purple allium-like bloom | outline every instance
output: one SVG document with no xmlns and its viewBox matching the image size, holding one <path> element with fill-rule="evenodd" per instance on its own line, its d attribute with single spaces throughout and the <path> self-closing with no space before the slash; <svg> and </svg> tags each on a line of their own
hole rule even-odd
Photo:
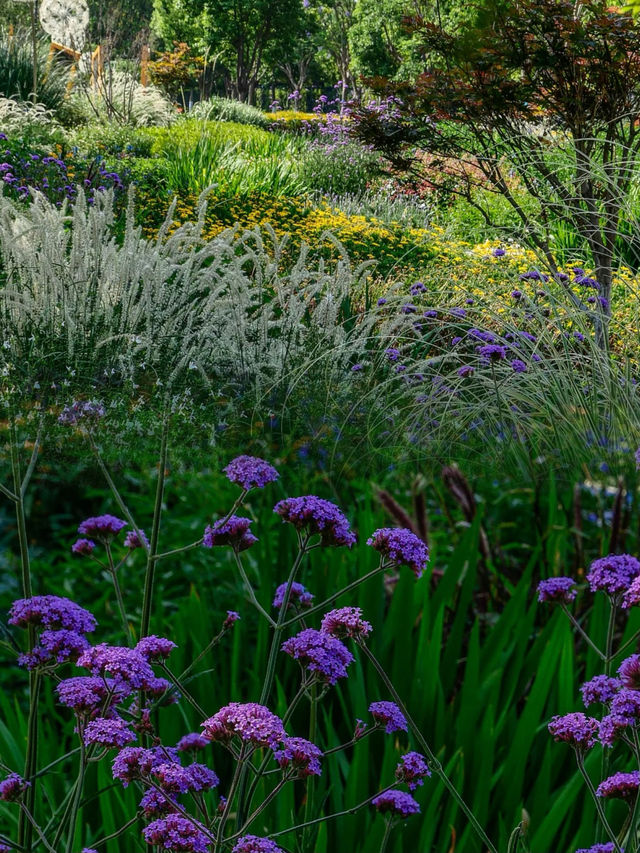
<svg viewBox="0 0 640 853">
<path fill-rule="evenodd" d="M 111 646 L 103 642 L 85 651 L 78 660 L 78 665 L 89 669 L 94 676 L 103 675 L 107 672 L 112 675 L 116 683 L 134 689 L 144 688 L 147 682 L 152 682 L 155 677 L 154 673 L 146 659 L 139 651 L 127 647 Z"/>
<path fill-rule="evenodd" d="M 216 546 L 229 545 L 239 552 L 247 549 L 259 540 L 250 532 L 251 519 L 233 515 L 225 522 L 219 520 L 212 525 L 206 527 L 203 539 L 203 546 L 209 548 Z"/>
<path fill-rule="evenodd" d="M 219 785 L 219 780 L 216 774 L 203 764 L 194 763 L 186 767 L 174 762 L 160 764 L 153 769 L 153 774 L 157 776 L 160 787 L 167 793 L 174 794 L 179 794 L 196 791 L 208 790 Z"/>
<path fill-rule="evenodd" d="M 342 607 L 344 608 L 335 609 L 324 615 L 321 624 L 321 631 L 325 633 L 340 639 L 345 638 L 366 638 L 372 630 L 372 626 L 368 621 L 364 620 L 361 608 L 357 607 Z"/>
<path fill-rule="evenodd" d="M 0 782 L 0 800 L 10 802 L 17 801 L 31 784 L 25 780 L 17 773 L 10 773 L 5 779 Z"/>
<path fill-rule="evenodd" d="M 175 805 L 177 801 L 175 795 L 166 794 L 152 788 L 146 791 L 141 800 L 139 806 L 146 818 L 159 817 L 176 812 Z"/>
<path fill-rule="evenodd" d="M 420 813 L 420 807 L 416 800 L 409 794 L 405 792 L 394 790 L 390 790 L 380 794 L 372 800 L 372 804 L 379 813 L 387 813 L 403 818 L 407 818 L 414 814 Z"/>
<path fill-rule="evenodd" d="M 232 850 L 232 853 L 284 853 L 283 849 L 278 847 L 276 843 L 270 839 L 251 835 L 247 835 L 240 838 Z"/>
<path fill-rule="evenodd" d="M 297 530 L 306 529 L 309 534 L 319 534 L 321 538 L 321 544 L 325 546 L 352 546 L 356 540 L 355 534 L 351 531 L 348 519 L 336 505 L 328 501 L 312 495 L 293 498 L 287 498 L 279 502 L 274 508 L 274 512 L 281 516 L 284 521 L 293 524 Z"/>
<path fill-rule="evenodd" d="M 248 491 L 253 488 L 263 488 L 269 483 L 276 481 L 279 477 L 278 471 L 266 461 L 257 457 L 246 455 L 240 455 L 234 459 L 223 469 L 229 481 Z"/>
<path fill-rule="evenodd" d="M 522 373 L 527 372 L 527 366 L 525 362 L 520 359 L 514 359 L 510 362 L 512 368 L 514 372 L 518 373 Z"/>
<path fill-rule="evenodd" d="M 626 591 L 624 592 L 622 600 L 622 607 L 626 609 L 640 604 L 640 576 L 634 579 Z"/>
<path fill-rule="evenodd" d="M 598 730 L 598 721 L 580 712 L 575 712 L 560 716 L 554 716 L 548 725 L 548 729 L 556 741 L 560 741 L 568 743 L 577 749 L 584 750 L 592 748 L 595 743 Z"/>
<path fill-rule="evenodd" d="M 83 738 L 85 745 L 98 744 L 109 748 L 126 746 L 137 738 L 129 727 L 128 723 L 119 718 L 110 719 L 102 718 L 96 718 L 88 723 L 85 729 Z"/>
<path fill-rule="evenodd" d="M 132 550 L 139 548 L 149 549 L 150 545 L 148 538 L 143 530 L 139 529 L 138 533 L 134 530 L 127 531 L 124 541 L 124 546 Z"/>
<path fill-rule="evenodd" d="M 580 690 L 585 708 L 597 703 L 606 704 L 611 701 L 620 689 L 622 685 L 621 680 L 604 675 L 597 675 L 582 685 Z"/>
<path fill-rule="evenodd" d="M 395 564 L 408 566 L 414 573 L 416 578 L 420 578 L 429 559 L 429 552 L 425 543 L 410 530 L 401 528 L 382 528 L 375 531 L 366 542 L 380 553 L 385 558 Z"/>
<path fill-rule="evenodd" d="M 178 814 L 170 814 L 156 820 L 143 829 L 143 835 L 147 843 L 157 846 L 165 850 L 174 851 L 184 851 L 188 853 L 208 853 L 210 846 L 210 842 L 207 836 L 195 825 L 194 820 L 185 818 Z"/>
<path fill-rule="evenodd" d="M 507 358 L 507 349 L 504 345 L 490 344 L 476 347 L 477 351 L 481 357 L 489 362 L 503 360 Z"/>
<path fill-rule="evenodd" d="M 79 555 L 88 556 L 92 554 L 96 546 L 93 541 L 85 538 L 80 538 L 71 547 L 72 552 Z"/>
<path fill-rule="evenodd" d="M 544 580 L 539 583 L 537 588 L 538 594 L 538 601 L 543 602 L 556 602 L 568 604 L 576 598 L 577 593 L 575 589 L 576 583 L 574 579 L 570 577 L 555 577 Z"/>
<path fill-rule="evenodd" d="M 408 731 L 408 726 L 407 721 L 397 704 L 389 701 L 378 701 L 372 703 L 369 707 L 369 711 L 377 723 L 384 724 L 386 733 L 389 734 L 398 731 Z"/>
<path fill-rule="evenodd" d="M 474 374 L 475 370 L 474 366 L 468 365 L 464 365 L 457 369 L 457 375 L 462 378 L 466 378 L 470 377 Z"/>
<path fill-rule="evenodd" d="M 596 791 L 597 796 L 604 798 L 618 798 L 628 800 L 635 799 L 640 785 L 640 771 L 635 771 L 629 772 L 619 772 L 614 774 L 601 782 Z"/>
<path fill-rule="evenodd" d="M 634 654 L 624 660 L 618 669 L 618 673 L 623 687 L 629 689 L 640 690 L 640 655 Z"/>
<path fill-rule="evenodd" d="M 312 775 L 321 775 L 320 759 L 324 753 L 313 743 L 303 738 L 295 737 L 289 737 L 284 739 L 279 747 L 273 750 L 275 760 L 283 770 L 290 766 L 297 771 L 300 778 Z"/>
<path fill-rule="evenodd" d="M 246 742 L 252 743 L 258 746 L 273 746 L 287 737 L 281 720 L 266 707 L 256 703 L 231 703 L 222 708 L 210 718 L 204 721 L 202 725 L 204 729 L 203 735 L 212 741 L 228 742 L 235 736 Z"/>
<path fill-rule="evenodd" d="M 153 635 L 149 635 L 141 639 L 136 645 L 135 650 L 141 654 L 147 661 L 157 661 L 166 659 L 170 654 L 173 649 L 177 647 L 173 641 Z"/>
<path fill-rule="evenodd" d="M 296 605 L 302 608 L 306 608 L 311 607 L 314 596 L 301 584 L 294 581 L 291 586 L 288 607 L 292 607 Z M 275 594 L 272 606 L 278 610 L 282 605 L 287 586 L 287 582 L 279 585 Z"/>
<path fill-rule="evenodd" d="M 397 765 L 395 773 L 396 779 L 407 784 L 410 790 L 414 790 L 419 785 L 423 785 L 424 778 L 431 776 L 431 772 L 423 755 L 416 752 L 410 752 L 402 756 L 400 763 Z"/>
<path fill-rule="evenodd" d="M 127 787 L 130 782 L 148 776 L 152 769 L 154 762 L 154 754 L 151 750 L 140 747 L 124 747 L 115 758 L 112 764 L 112 769 L 113 777 L 119 779 L 123 782 L 123 786 Z"/>
<path fill-rule="evenodd" d="M 209 746 L 210 742 L 203 734 L 195 732 L 184 736 L 177 742 L 176 749 L 180 752 L 191 752 L 195 753 Z"/>
<path fill-rule="evenodd" d="M 353 656 L 340 640 L 314 629 L 304 629 L 295 636 L 290 638 L 282 644 L 281 649 L 295 659 L 299 661 L 301 665 L 316 675 L 319 680 L 331 684 L 335 684 L 339 677 L 347 677 L 347 666 L 354 661 Z"/>
<path fill-rule="evenodd" d="M 114 516 L 109 514 L 88 518 L 81 523 L 78 528 L 78 533 L 85 536 L 103 543 L 109 543 L 128 523 Z"/>
<path fill-rule="evenodd" d="M 595 560 L 591 565 L 586 577 L 592 592 L 601 590 L 613 595 L 624 592 L 628 589 L 632 581 L 640 575 L 640 562 L 633 556 L 627 554 L 611 555 Z"/>
<path fill-rule="evenodd" d="M 9 624 L 24 628 L 30 625 L 41 625 L 53 629 L 65 629 L 81 633 L 89 633 L 95 629 L 97 622 L 92 614 L 69 599 L 52 595 L 45 595 L 17 600 L 13 603 L 9 612 Z"/>
<path fill-rule="evenodd" d="M 66 426 L 75 425 L 82 419 L 92 419 L 96 420 L 105 416 L 106 411 L 102 403 L 95 401 L 74 401 L 71 405 L 65 406 L 58 418 L 58 423 Z"/>
</svg>

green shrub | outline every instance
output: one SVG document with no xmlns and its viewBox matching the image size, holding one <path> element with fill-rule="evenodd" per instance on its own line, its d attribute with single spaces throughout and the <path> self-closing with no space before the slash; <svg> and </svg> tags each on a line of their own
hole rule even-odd
<svg viewBox="0 0 640 853">
<path fill-rule="evenodd" d="M 247 104 L 214 96 L 205 101 L 201 101 L 194 105 L 192 112 L 197 118 L 208 120 L 218 120 L 266 128 L 271 124 L 269 118 L 260 110 Z"/>
<path fill-rule="evenodd" d="M 313 145 L 308 147 L 300 162 L 300 176 L 307 189 L 324 193 L 345 194 L 361 194 L 366 191 L 373 177 L 380 172 L 380 158 L 356 143 L 348 143 L 343 145 L 331 146 Z"/>
</svg>

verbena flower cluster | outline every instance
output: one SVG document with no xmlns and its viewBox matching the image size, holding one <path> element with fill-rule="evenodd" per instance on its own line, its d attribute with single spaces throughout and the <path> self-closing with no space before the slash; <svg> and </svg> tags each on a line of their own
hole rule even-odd
<svg viewBox="0 0 640 853">
<path fill-rule="evenodd" d="M 350 547 L 355 544 L 356 538 L 350 527 L 349 522 L 338 506 L 328 501 L 312 495 L 301 497 L 285 499 L 276 504 L 274 510 L 284 521 L 293 524 L 297 530 L 304 531 L 309 535 L 320 534 L 322 546 L 345 546 Z"/>
<path fill-rule="evenodd" d="M 394 564 L 407 566 L 413 571 L 417 578 L 421 577 L 429 558 L 429 553 L 426 544 L 411 531 L 405 529 L 389 528 L 382 528 L 375 531 L 366 542 L 380 553 L 385 559 Z"/>
<path fill-rule="evenodd" d="M 242 455 L 232 460 L 226 467 L 224 471 L 230 481 L 240 486 L 247 491 L 253 488 L 263 488 L 268 484 L 277 480 L 279 475 L 276 469 L 263 459 L 246 455 Z"/>
</svg>

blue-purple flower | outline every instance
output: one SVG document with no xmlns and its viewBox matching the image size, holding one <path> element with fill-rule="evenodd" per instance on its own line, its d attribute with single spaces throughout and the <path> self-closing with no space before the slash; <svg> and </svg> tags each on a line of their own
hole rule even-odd
<svg viewBox="0 0 640 853">
<path fill-rule="evenodd" d="M 109 514 L 103 515 L 86 519 L 78 526 L 78 533 L 93 540 L 106 544 L 112 541 L 115 536 L 126 526 L 127 522 L 114 516 Z"/>
<path fill-rule="evenodd" d="M 352 546 L 356 540 L 355 534 L 351 531 L 349 521 L 336 505 L 328 501 L 312 495 L 287 499 L 281 501 L 274 507 L 274 511 L 286 522 L 293 524 L 298 531 L 305 530 L 311 535 L 319 534 L 321 538 L 321 544 L 327 546 Z"/>
<path fill-rule="evenodd" d="M 574 578 L 564 576 L 551 578 L 541 581 L 538 585 L 538 601 L 543 602 L 555 602 L 568 604 L 576 598 L 577 592 L 575 589 L 576 583 Z"/>
<path fill-rule="evenodd" d="M 278 747 L 273 749 L 274 757 L 279 766 L 283 769 L 291 768 L 296 771 L 299 777 L 306 777 L 312 775 L 321 775 L 320 759 L 324 753 L 313 743 L 303 738 L 295 737 L 286 737 Z"/>
<path fill-rule="evenodd" d="M 239 838 L 236 844 L 232 849 L 232 853 L 285 853 L 275 842 L 270 839 L 253 835 L 247 835 Z"/>
<path fill-rule="evenodd" d="M 609 555 L 596 560 L 591 565 L 586 577 L 592 592 L 601 590 L 613 595 L 626 592 L 634 579 L 640 575 L 640 562 L 633 556 L 626 554 L 620 555 Z"/>
<path fill-rule="evenodd" d="M 410 530 L 402 528 L 382 528 L 375 531 L 367 541 L 369 545 L 379 552 L 386 560 L 397 565 L 407 565 L 414 573 L 416 578 L 420 578 L 429 559 L 429 552 L 426 544 Z"/>
<path fill-rule="evenodd" d="M 582 751 L 592 748 L 595 744 L 599 728 L 598 721 L 580 712 L 574 712 L 561 716 L 554 716 L 548 725 L 548 729 L 556 741 L 566 742 L 578 750 Z"/>
<path fill-rule="evenodd" d="M 380 794 L 372 800 L 372 804 L 377 811 L 381 813 L 388 813 L 401 818 L 407 818 L 412 815 L 420 812 L 420 807 L 416 800 L 409 794 L 405 792 L 394 790 L 389 790 Z"/>
<path fill-rule="evenodd" d="M 256 703 L 230 703 L 202 723 L 204 736 L 210 740 L 225 743 L 230 742 L 234 737 L 238 737 L 243 741 L 259 746 L 272 746 L 282 741 L 286 736 L 282 721 L 266 707 Z"/>
<path fill-rule="evenodd" d="M 347 667 L 354 659 L 352 654 L 341 641 L 325 633 L 309 628 L 302 631 L 282 644 L 282 650 L 298 661 L 305 668 L 315 675 L 320 681 L 331 684 L 335 684 L 339 678 L 347 676 Z"/>
<path fill-rule="evenodd" d="M 407 784 L 410 790 L 414 790 L 417 786 L 422 785 L 424 778 L 431 776 L 431 772 L 423 755 L 416 752 L 409 752 L 402 756 L 400 763 L 397 765 L 395 773 L 396 779 Z"/>
<path fill-rule="evenodd" d="M 185 851 L 189 853 L 207 853 L 210 849 L 210 841 L 207 835 L 198 827 L 197 823 L 193 818 L 187 819 L 178 814 L 171 813 L 156 820 L 143 829 L 143 834 L 146 842 L 159 848 L 171 851 Z"/>
<path fill-rule="evenodd" d="M 240 455 L 232 460 L 223 470 L 230 482 L 240 486 L 243 490 L 248 491 L 253 488 L 263 488 L 268 484 L 277 480 L 279 476 L 278 470 L 261 458 L 247 455 Z"/>
<path fill-rule="evenodd" d="M 301 584 L 294 581 L 291 585 L 288 606 L 290 608 L 296 606 L 303 608 L 311 607 L 314 596 Z M 272 604 L 274 608 L 279 609 L 283 604 L 287 586 L 287 582 L 280 584 L 277 588 Z"/>
<path fill-rule="evenodd" d="M 378 723 L 385 726 L 385 732 L 388 734 L 398 731 L 408 731 L 408 726 L 407 721 L 397 704 L 384 700 L 371 703 L 368 710 L 376 721 Z"/>
<path fill-rule="evenodd" d="M 229 545 L 238 552 L 248 549 L 259 540 L 250 532 L 251 519 L 233 515 L 225 521 L 221 518 L 211 526 L 206 527 L 203 538 L 203 546 L 208 548 L 225 545 Z"/>
<path fill-rule="evenodd" d="M 357 607 L 342 607 L 344 608 L 334 609 L 323 616 L 321 624 L 321 631 L 332 636 L 342 639 L 347 638 L 364 639 L 369 635 L 372 630 L 372 626 L 368 621 L 364 620 L 361 608 Z"/>
<path fill-rule="evenodd" d="M 97 718 L 88 722 L 83 734 L 83 738 L 85 745 L 96 744 L 108 748 L 120 748 L 135 740 L 136 736 L 131 730 L 128 723 L 122 719 L 117 717 L 113 718 Z"/>
</svg>

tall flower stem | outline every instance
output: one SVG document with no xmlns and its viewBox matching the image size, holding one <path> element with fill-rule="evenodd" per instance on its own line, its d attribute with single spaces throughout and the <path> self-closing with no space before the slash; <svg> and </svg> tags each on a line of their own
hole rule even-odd
<svg viewBox="0 0 640 853">
<path fill-rule="evenodd" d="M 249 759 L 250 755 L 247 754 L 244 742 L 240 749 L 240 753 L 236 765 L 229 790 L 227 799 L 217 832 L 217 839 L 214 848 L 214 853 L 218 853 L 218 850 L 222 848 L 224 837 L 224 831 L 231 809 L 234 796 L 239 785 L 246 772 L 245 762 Z"/>
<path fill-rule="evenodd" d="M 69 832 L 65 849 L 66 853 L 73 853 L 75 845 L 74 845 L 78 815 L 84 787 L 84 781 L 86 766 L 86 753 L 81 732 L 80 739 L 81 744 L 78 776 L 71 806 L 69 822 Z"/>
<path fill-rule="evenodd" d="M 234 547 L 233 551 L 237 567 L 242 580 L 249 595 L 251 601 L 254 606 L 272 627 L 276 628 L 276 623 L 269 614 L 258 601 L 255 595 L 255 593 L 243 566 L 238 550 Z"/>
<path fill-rule="evenodd" d="M 108 560 L 108 569 L 112 579 L 123 627 L 129 647 L 133 645 L 133 639 L 130 625 L 127 617 L 122 593 L 117 573 L 117 568 L 114 563 L 110 545 L 106 543 L 105 548 Z"/>
<path fill-rule="evenodd" d="M 156 562 L 155 557 L 157 553 L 164 492 L 168 447 L 169 415 L 165 414 L 162 430 L 157 484 L 153 519 L 145 578 L 140 633 L 141 638 L 148 636 L 151 614 L 155 569 Z"/>
<path fill-rule="evenodd" d="M 365 655 L 372 664 L 391 695 L 405 717 L 415 737 L 425 754 L 431 768 L 439 777 L 444 785 L 465 815 L 477 835 L 491 853 L 498 853 L 497 849 L 487 835 L 472 811 L 446 773 L 443 766 L 436 757 L 417 725 L 412 718 L 382 666 L 364 642 L 359 642 L 360 647 Z"/>
<path fill-rule="evenodd" d="M 610 675 L 613 658 L 613 642 L 615 629 L 617 610 L 617 604 L 614 598 L 610 596 L 610 608 L 604 654 L 604 668 L 606 677 Z M 607 778 L 609 774 L 610 752 L 608 749 L 603 749 L 601 760 L 601 779 Z M 604 823 L 600 823 L 596 828 L 596 841 L 600 842 L 602 838 L 602 833 L 605 828 Z"/>
<path fill-rule="evenodd" d="M 573 614 L 570 612 L 565 603 L 561 602 L 561 608 L 573 626 L 584 640 L 605 664 L 606 666 L 607 655 L 599 649 L 597 645 L 595 644 L 584 630 Z"/>
<path fill-rule="evenodd" d="M 312 683 L 310 690 L 309 735 L 309 741 L 315 744 L 317 733 L 317 707 L 318 703 L 317 690 L 317 683 Z M 308 776 L 306 780 L 306 798 L 303 817 L 304 822 L 308 822 L 313 811 L 314 801 L 315 780 L 313 776 Z M 302 850 L 313 850 L 313 828 L 309 826 L 303 830 L 302 837 Z"/>
<path fill-rule="evenodd" d="M 379 853 L 386 853 L 387 848 L 392 828 L 393 823 L 391 818 L 389 818 L 386 823 L 385 831 L 383 837 Z"/>
<path fill-rule="evenodd" d="M 603 806 L 599 797 L 597 796 L 596 791 L 584 765 L 584 760 L 582 755 L 576 751 L 576 755 L 578 767 L 593 798 L 599 818 L 607 836 L 613 844 L 615 853 L 623 853 L 616 837 L 607 819 Z"/>
</svg>

